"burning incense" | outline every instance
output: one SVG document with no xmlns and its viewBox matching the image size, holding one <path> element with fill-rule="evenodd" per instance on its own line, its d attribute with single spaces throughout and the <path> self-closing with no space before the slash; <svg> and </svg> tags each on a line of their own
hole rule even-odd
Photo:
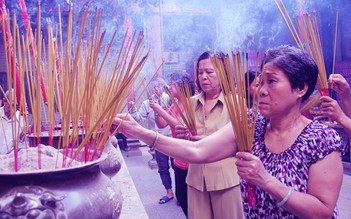
<svg viewBox="0 0 351 219">
<path fill-rule="evenodd" d="M 337 9 L 336 16 L 335 32 L 334 41 L 334 45 L 333 56 L 333 60 L 332 75 L 334 75 L 335 71 L 334 73 L 335 69 L 336 53 L 337 42 L 338 30 L 338 20 L 339 12 Z"/>
<path fill-rule="evenodd" d="M 303 43 L 302 43 L 298 33 L 297 32 L 295 27 L 290 17 L 282 0 L 280 0 L 280 4 L 278 1 L 279 0 L 274 0 L 275 3 L 280 13 L 288 28 L 295 42 L 298 47 L 303 48 Z"/>
<path fill-rule="evenodd" d="M 0 9 L 1 11 L 0 18 L 2 29 L 3 36 L 5 47 L 5 54 L 7 62 L 6 61 L 7 67 L 7 72 L 11 72 L 11 76 L 15 83 L 18 88 L 20 87 L 20 78 L 17 60 L 15 56 L 15 52 L 13 46 L 13 38 L 10 29 L 10 24 L 9 22 L 10 18 L 7 12 L 6 6 L 4 0 L 0 0 Z M 19 104 L 21 99 L 21 94 L 20 89 L 15 89 L 16 95 L 16 99 Z"/>
<path fill-rule="evenodd" d="M 233 130 L 236 134 L 238 143 L 239 151 L 251 151 L 252 146 L 255 123 L 257 112 L 250 115 L 248 113 L 249 110 L 246 103 L 246 98 L 247 100 L 246 94 L 245 73 L 247 70 L 246 60 L 242 56 L 242 54 L 238 53 L 232 53 L 233 68 L 228 54 L 217 54 L 211 57 L 213 63 L 220 82 L 221 87 L 225 97 L 225 100 L 233 127 Z M 253 115 L 252 119 L 248 118 Z M 248 123 L 253 120 L 252 124 Z"/>
<path fill-rule="evenodd" d="M 306 14 L 298 17 L 301 20 L 299 29 L 305 29 L 307 34 L 306 36 L 303 36 L 306 42 L 305 44 L 310 46 L 306 46 L 306 51 L 313 57 L 316 62 L 318 66 L 319 71 L 318 78 L 318 87 L 321 94 L 322 95 L 329 95 L 328 89 L 327 76 L 324 60 L 322 48 L 319 33 L 317 21 L 315 15 L 308 15 Z"/>
<path fill-rule="evenodd" d="M 293 23 L 290 18 L 283 2 L 283 1 L 278 2 L 278 0 L 275 0 L 276 5 L 288 27 L 298 47 L 303 49 L 315 60 L 317 64 L 319 69 L 318 80 L 318 89 L 321 95 L 329 95 L 326 70 L 324 60 L 321 42 L 319 33 L 317 20 L 315 15 L 311 14 L 306 14 L 298 15 L 297 21 L 298 25 L 299 34 L 298 35 Z"/>
<path fill-rule="evenodd" d="M 173 117 L 177 119 L 178 122 L 182 125 L 187 125 L 186 123 L 187 119 L 185 114 L 184 116 L 183 110 L 182 110 L 180 105 L 179 105 L 177 100 L 171 92 L 168 87 L 165 87 L 165 90 L 168 95 L 170 98 L 177 111 L 181 117 L 182 119 L 182 121 L 179 121 L 178 117 L 176 115 L 172 115 Z"/>
<path fill-rule="evenodd" d="M 48 111 L 43 113 L 45 117 L 47 113 L 48 131 L 51 145 L 54 136 L 56 124 L 56 111 L 58 111 L 61 123 L 61 130 L 57 133 L 59 137 L 59 143 L 55 147 L 64 149 L 64 166 L 70 165 L 73 160 L 66 161 L 70 148 L 76 148 L 72 152 L 78 153 L 84 148 L 85 162 L 90 161 L 101 155 L 103 147 L 109 135 L 109 131 L 115 115 L 122 111 L 128 92 L 138 77 L 149 55 L 144 52 L 144 47 L 142 43 L 144 36 L 142 32 L 138 35 L 134 34 L 130 37 L 125 36 L 117 54 L 110 53 L 116 33 L 112 37 L 108 42 L 104 44 L 106 32 L 101 31 L 102 15 L 102 10 L 96 10 L 92 21 L 88 16 L 89 7 L 84 11 L 74 53 L 73 54 L 72 23 L 72 9 L 69 13 L 65 46 L 62 39 L 62 30 L 57 31 L 55 36 L 50 21 L 47 26 L 48 38 L 44 41 L 40 30 L 41 20 L 39 7 L 38 16 L 38 29 L 35 38 L 30 34 L 20 40 L 19 33 L 15 18 L 13 20 L 13 44 L 8 42 L 10 34 L 8 23 L 2 26 L 4 39 L 12 48 L 6 49 L 12 53 L 6 53 L 8 80 L 8 87 L 24 92 L 24 80 L 28 86 L 28 98 L 33 120 L 31 137 L 35 139 L 38 146 L 38 155 L 39 159 L 38 166 L 41 170 L 40 151 L 40 139 L 42 132 L 42 120 L 43 112 L 41 108 L 46 102 Z M 46 100 L 44 100 L 42 85 L 42 78 L 44 78 L 47 93 Z M 13 84 L 13 72 L 17 72 L 19 76 Z M 26 102 L 24 94 L 19 103 L 24 106 Z M 14 128 L 13 133 L 18 133 L 18 129 Z M 60 20 L 59 28 L 63 27 Z M 61 43 L 56 42 L 59 37 Z M 17 56 L 19 60 L 15 62 Z"/>
<path fill-rule="evenodd" d="M 197 134 L 196 127 L 196 120 L 195 111 L 191 100 L 192 94 L 191 88 L 188 81 L 183 81 L 181 85 L 177 85 L 176 88 L 179 97 L 179 101 L 180 101 L 184 109 L 185 114 L 184 119 L 182 116 L 184 122 L 189 129 L 192 135 L 196 135 Z"/>
<path fill-rule="evenodd" d="M 30 23 L 30 21 L 28 13 L 25 2 L 24 0 L 18 0 L 18 3 L 20 11 L 24 25 L 28 38 L 30 45 L 31 52 L 34 60 L 35 60 L 36 60 L 37 54 L 37 49 L 34 42 L 35 42 L 32 29 Z M 41 78 L 40 79 L 41 90 L 44 102 L 45 103 L 47 102 L 46 89 L 45 83 L 43 75 L 40 75 Z M 40 12 L 40 4 L 38 4 L 38 16 Z M 34 61 L 35 65 L 37 63 Z M 34 67 L 37 69 L 37 66 Z"/>
<path fill-rule="evenodd" d="M 145 90 L 146 90 L 149 97 L 150 98 L 152 98 L 152 94 L 148 88 L 149 84 L 146 84 L 145 79 L 144 77 L 142 80 L 143 86 L 144 84 Z"/>
<path fill-rule="evenodd" d="M 219 80 L 227 107 L 232 126 L 237 139 L 237 144 L 239 151 L 251 152 L 253 141 L 256 120 L 258 113 L 256 107 L 249 109 L 246 100 L 248 97 L 246 95 L 245 72 L 247 72 L 247 61 L 245 56 L 239 52 L 235 54 L 232 52 L 232 64 L 228 54 L 217 54 L 210 58 L 215 68 L 215 71 Z M 251 207 L 256 208 L 256 196 L 254 191 L 255 187 L 247 182 L 248 194 L 248 200 Z"/>
</svg>

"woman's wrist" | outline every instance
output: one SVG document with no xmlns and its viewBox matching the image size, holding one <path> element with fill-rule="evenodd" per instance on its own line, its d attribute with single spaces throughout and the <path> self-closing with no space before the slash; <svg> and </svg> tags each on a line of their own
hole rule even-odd
<svg viewBox="0 0 351 219">
<path fill-rule="evenodd" d="M 159 136 L 159 132 L 157 131 L 155 131 L 155 136 L 153 141 L 149 146 L 150 149 L 155 149 L 158 143 Z"/>
<path fill-rule="evenodd" d="M 280 206 L 278 207 L 285 205 L 294 189 L 293 188 L 282 183 L 277 179 L 275 177 L 271 176 L 272 177 L 267 177 L 265 178 L 270 178 L 265 182 L 264 182 L 261 188 L 264 190 L 269 194 L 276 200 L 277 206 Z"/>
<path fill-rule="evenodd" d="M 280 207 L 286 204 L 286 203 L 289 199 L 291 196 L 294 189 L 291 187 L 289 187 L 289 189 L 287 193 L 281 201 L 277 203 L 277 206 Z"/>
</svg>

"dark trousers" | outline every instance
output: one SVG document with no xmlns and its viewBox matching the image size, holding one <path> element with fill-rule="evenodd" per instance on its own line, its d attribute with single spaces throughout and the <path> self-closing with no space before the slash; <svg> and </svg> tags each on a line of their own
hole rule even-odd
<svg viewBox="0 0 351 219">
<path fill-rule="evenodd" d="M 188 216 L 188 210 L 187 193 L 187 189 L 186 178 L 188 170 L 184 170 L 177 167 L 178 166 L 173 165 L 175 176 L 175 191 L 177 200 L 179 203 L 186 217 Z"/>
<path fill-rule="evenodd" d="M 155 149 L 155 153 L 156 161 L 158 165 L 158 172 L 160 175 L 161 180 L 166 190 L 172 188 L 172 182 L 169 170 L 170 168 L 170 160 L 171 158 L 171 163 L 173 163 L 172 158 L 156 150 Z"/>
</svg>

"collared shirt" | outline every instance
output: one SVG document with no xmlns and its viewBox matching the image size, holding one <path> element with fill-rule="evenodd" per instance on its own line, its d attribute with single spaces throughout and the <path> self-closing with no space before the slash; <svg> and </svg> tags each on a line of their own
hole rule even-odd
<svg viewBox="0 0 351 219">
<path fill-rule="evenodd" d="M 198 190 L 203 191 L 205 182 L 207 191 L 215 191 L 233 187 L 239 185 L 240 179 L 237 173 L 237 169 L 235 164 L 236 158 L 232 157 L 233 158 L 228 158 L 218 161 L 206 164 L 190 164 L 187 177 L 187 184 Z M 205 115 L 205 100 L 204 93 L 202 92 L 192 98 L 196 116 L 196 120 L 197 134 L 207 136 L 215 132 L 227 124 L 230 120 L 229 114 L 226 105 L 224 98 L 223 93 L 219 95 L 215 104 L 206 118 Z M 218 145 L 218 150 L 221 150 L 222 145 Z"/>
</svg>

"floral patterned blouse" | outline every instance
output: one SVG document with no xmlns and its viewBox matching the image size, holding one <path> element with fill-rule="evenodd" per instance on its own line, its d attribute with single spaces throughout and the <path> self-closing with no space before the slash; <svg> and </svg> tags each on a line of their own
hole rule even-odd
<svg viewBox="0 0 351 219">
<path fill-rule="evenodd" d="M 266 170 L 284 184 L 292 188 L 296 191 L 306 193 L 307 190 L 308 176 L 310 166 L 334 151 L 338 150 L 341 151 L 341 140 L 336 131 L 331 128 L 324 125 L 317 121 L 313 121 L 305 127 L 292 145 L 284 151 L 278 154 L 270 152 L 266 147 L 264 136 L 268 120 L 260 116 L 256 122 L 256 129 L 252 151 L 252 153 L 260 158 Z M 267 193 L 259 188 L 255 186 L 256 194 L 256 208 L 254 209 L 249 206 L 247 196 L 247 188 L 246 183 L 242 178 L 241 185 L 244 212 L 246 218 L 275 218 L 279 219 L 286 218 L 299 218 L 280 207 L 277 206 L 277 201 Z M 334 218 L 338 218 L 337 208 L 334 208 Z"/>
</svg>

